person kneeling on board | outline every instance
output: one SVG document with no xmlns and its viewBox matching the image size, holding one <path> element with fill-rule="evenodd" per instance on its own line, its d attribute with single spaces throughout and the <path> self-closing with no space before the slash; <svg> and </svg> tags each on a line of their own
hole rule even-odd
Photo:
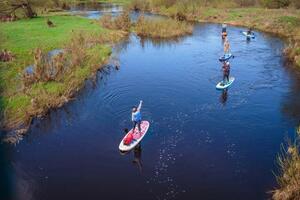
<svg viewBox="0 0 300 200">
<path fill-rule="evenodd" d="M 250 27 L 247 32 L 247 36 L 248 34 L 249 36 L 253 34 L 252 29 L 251 27 Z"/>
<path fill-rule="evenodd" d="M 229 82 L 230 68 L 230 64 L 227 60 L 226 62 L 223 62 L 223 67 L 222 65 L 223 73 L 223 85 L 227 84 Z"/>
<path fill-rule="evenodd" d="M 135 105 L 132 110 L 132 114 L 133 130 L 133 134 L 135 130 L 136 125 L 137 127 L 138 125 L 139 134 L 141 131 L 141 124 L 142 118 L 140 110 L 141 110 L 142 105 L 142 101 L 141 100 L 137 108 Z"/>
</svg>

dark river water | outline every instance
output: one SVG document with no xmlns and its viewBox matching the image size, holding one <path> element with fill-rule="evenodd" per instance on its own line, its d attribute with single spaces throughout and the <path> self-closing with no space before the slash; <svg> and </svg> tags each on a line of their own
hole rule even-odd
<svg viewBox="0 0 300 200">
<path fill-rule="evenodd" d="M 294 136 L 300 113 L 300 76 L 292 67 L 286 65 L 282 53 L 284 42 L 280 39 L 270 35 L 258 32 L 255 40 L 247 42 L 241 32 L 242 28 L 228 27 L 229 38 L 235 59 L 231 63 L 231 73 L 236 79 L 232 86 L 227 92 L 217 91 L 214 86 L 222 79 L 221 66 L 217 58 L 222 55 L 223 45 L 220 36 L 220 24 L 196 24 L 193 35 L 182 38 L 176 41 L 143 41 L 132 33 L 127 41 L 114 48 L 114 56 L 120 59 L 120 71 L 108 66 L 99 73 L 96 80 L 87 82 L 87 86 L 80 93 L 75 100 L 41 120 L 35 120 L 28 135 L 17 145 L 1 146 L 1 199 L 27 200 L 94 199 L 112 200 L 125 199 L 144 200 L 193 199 L 216 200 L 224 199 L 247 200 L 266 199 L 270 197 L 269 191 L 277 185 L 273 172 L 277 172 L 276 157 L 285 138 Z M 122 130 L 131 126 L 130 110 L 141 98 L 144 102 L 142 113 L 144 119 L 150 121 L 150 130 L 142 141 L 141 150 L 122 155 L 117 148 L 124 134 Z"/>
</svg>

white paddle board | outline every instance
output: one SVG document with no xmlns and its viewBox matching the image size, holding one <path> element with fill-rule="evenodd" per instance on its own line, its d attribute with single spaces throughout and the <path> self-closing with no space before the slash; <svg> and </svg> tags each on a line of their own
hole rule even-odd
<svg viewBox="0 0 300 200">
<path fill-rule="evenodd" d="M 255 35 L 253 33 L 249 35 L 248 33 L 244 31 L 245 32 L 241 32 L 248 38 L 254 39 L 255 37 Z"/>
</svg>

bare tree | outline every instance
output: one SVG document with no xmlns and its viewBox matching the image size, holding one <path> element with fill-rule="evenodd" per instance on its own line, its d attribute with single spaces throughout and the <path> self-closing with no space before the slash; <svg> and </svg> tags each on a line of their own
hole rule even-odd
<svg viewBox="0 0 300 200">
<path fill-rule="evenodd" d="M 0 15 L 3 16 L 10 16 L 16 12 L 16 10 L 21 9 L 22 9 L 26 17 L 31 18 L 35 17 L 37 15 L 34 11 L 32 7 L 34 0 L 5 0 L 0 2 Z"/>
</svg>

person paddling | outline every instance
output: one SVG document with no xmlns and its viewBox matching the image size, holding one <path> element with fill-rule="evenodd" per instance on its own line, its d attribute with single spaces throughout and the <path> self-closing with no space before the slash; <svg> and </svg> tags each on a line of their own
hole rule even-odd
<svg viewBox="0 0 300 200">
<path fill-rule="evenodd" d="M 226 62 L 223 62 L 223 67 L 222 65 L 223 73 L 223 85 L 224 85 L 229 82 L 230 68 L 230 64 L 227 60 Z"/>
<path fill-rule="evenodd" d="M 253 34 L 252 29 L 251 27 L 250 27 L 247 32 L 247 35 L 251 36 Z"/>
<path fill-rule="evenodd" d="M 141 110 L 142 105 L 143 101 L 141 100 L 137 108 L 135 105 L 132 110 L 132 114 L 133 130 L 133 134 L 135 130 L 135 127 L 138 126 L 138 129 L 140 133 L 141 131 L 141 122 L 142 118 L 140 110 Z"/>
<path fill-rule="evenodd" d="M 224 43 L 224 53 L 225 55 L 230 53 L 230 44 L 228 39 L 226 38 L 225 42 Z"/>
<path fill-rule="evenodd" d="M 225 39 L 227 35 L 227 31 L 226 28 L 227 30 L 227 25 L 226 24 L 222 24 L 222 39 Z"/>
</svg>

